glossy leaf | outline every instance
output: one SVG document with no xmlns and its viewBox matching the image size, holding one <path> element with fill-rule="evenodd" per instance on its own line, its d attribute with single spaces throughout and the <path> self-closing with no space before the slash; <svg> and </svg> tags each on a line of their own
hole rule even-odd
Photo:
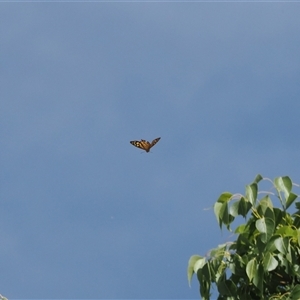
<svg viewBox="0 0 300 300">
<path fill-rule="evenodd" d="M 281 253 L 285 255 L 288 254 L 289 250 L 288 244 L 288 240 L 284 239 L 286 238 L 278 237 L 280 238 L 277 238 L 274 242 L 275 245 L 277 250 Z"/>
<path fill-rule="evenodd" d="M 253 258 L 253 259 L 249 261 L 246 267 L 246 272 L 250 282 L 251 282 L 255 275 L 257 271 L 257 262 L 256 258 Z"/>
<path fill-rule="evenodd" d="M 286 203 L 286 208 L 289 208 L 292 203 L 294 203 L 294 202 L 298 197 L 297 195 L 291 192 L 288 197 Z"/>
<path fill-rule="evenodd" d="M 269 196 L 270 195 L 267 195 L 260 200 L 260 201 L 257 209 L 260 214 L 265 215 L 266 210 L 269 209 L 272 211 L 273 211 L 273 204 Z"/>
<path fill-rule="evenodd" d="M 285 199 L 287 199 L 292 188 L 292 183 L 291 179 L 287 176 L 283 176 L 285 177 L 279 177 L 275 178 L 274 182 L 275 186 L 279 193 L 282 192 L 284 193 Z"/>
<path fill-rule="evenodd" d="M 269 218 L 264 218 L 264 217 L 262 218 L 257 220 L 256 223 L 256 227 L 259 232 L 262 233 L 261 238 L 261 240 L 265 243 L 271 238 L 274 231 L 275 225 L 275 221 Z"/>
<path fill-rule="evenodd" d="M 271 253 L 267 252 L 263 260 L 263 262 L 264 270 L 269 272 L 274 270 L 278 266 L 278 262 Z"/>
<path fill-rule="evenodd" d="M 202 267 L 204 263 L 205 263 L 205 258 L 202 257 L 198 255 L 193 255 L 189 260 L 188 264 L 187 273 L 188 278 L 189 286 L 191 286 L 191 281 L 193 274 L 197 272 L 198 268 Z M 199 264 L 195 264 L 198 262 L 202 262 Z M 202 266 L 200 265 L 202 264 Z M 196 265 L 196 269 L 195 266 Z"/>
<path fill-rule="evenodd" d="M 233 203 L 232 204 L 229 208 L 229 214 L 235 217 L 239 215 L 239 207 L 240 203 L 242 200 L 241 198 L 240 200 Z"/>
<path fill-rule="evenodd" d="M 250 202 L 246 201 L 245 197 L 242 197 L 238 203 L 238 214 L 243 216 L 245 218 L 250 209 L 251 209 L 252 205 Z"/>
<path fill-rule="evenodd" d="M 217 201 L 219 203 L 226 203 L 231 200 L 232 194 L 229 192 L 223 192 L 219 197 Z"/>
<path fill-rule="evenodd" d="M 249 202 L 254 206 L 256 202 L 257 196 L 257 184 L 255 183 L 250 184 L 252 185 L 247 185 L 246 188 L 246 193 L 245 195 Z"/>
</svg>

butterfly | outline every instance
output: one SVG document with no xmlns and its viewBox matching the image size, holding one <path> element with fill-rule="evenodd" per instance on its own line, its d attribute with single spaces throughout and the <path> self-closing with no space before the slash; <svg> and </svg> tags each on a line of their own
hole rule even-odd
<svg viewBox="0 0 300 300">
<path fill-rule="evenodd" d="M 130 143 L 136 147 L 146 151 L 147 152 L 149 152 L 152 147 L 160 140 L 160 136 L 159 138 L 154 139 L 151 143 L 145 140 L 141 139 L 141 141 L 130 141 Z"/>
</svg>

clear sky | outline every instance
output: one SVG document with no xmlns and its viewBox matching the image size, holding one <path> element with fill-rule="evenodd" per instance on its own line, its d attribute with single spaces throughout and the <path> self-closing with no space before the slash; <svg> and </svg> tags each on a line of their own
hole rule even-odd
<svg viewBox="0 0 300 300">
<path fill-rule="evenodd" d="M 299 162 L 300 84 L 300 3 L 166 2 L 72 2 L 48 2 L 2 3 L 0 7 L 1 57 L 0 146 L 0 204 L 1 214 L 0 237 L 0 293 L 10 299 L 23 298 L 71 298 L 184 299 L 199 298 L 198 282 L 195 277 L 189 289 L 186 272 L 188 260 L 192 254 L 204 255 L 212 248 L 228 240 L 229 232 L 220 231 L 211 207 L 222 192 L 243 193 L 245 185 L 250 183 L 258 173 L 270 178 L 288 175 L 296 182 L 300 182 Z M 132 146 L 129 141 L 142 139 L 151 140 L 158 137 L 162 138 L 148 154 Z"/>
</svg>

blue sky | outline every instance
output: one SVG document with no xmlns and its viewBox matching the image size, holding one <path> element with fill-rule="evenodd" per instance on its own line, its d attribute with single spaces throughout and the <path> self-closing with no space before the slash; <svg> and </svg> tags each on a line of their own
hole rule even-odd
<svg viewBox="0 0 300 300">
<path fill-rule="evenodd" d="M 103 3 L 28 3 L 0 3 L 1 58 L 0 147 L 1 266 L 0 293 L 11 299 L 22 298 L 73 298 L 182 299 L 200 298 L 196 278 L 189 289 L 186 273 L 188 258 L 194 254 L 205 255 L 210 249 L 228 240 L 228 232 L 221 233 L 212 210 L 204 210 L 212 206 L 222 191 L 243 193 L 245 185 L 251 182 L 258 173 L 270 178 L 288 175 L 299 184 L 300 40 L 300 3 L 153 3 L 149 2 Z M 150 153 L 144 153 L 130 144 L 130 140 L 151 139 L 162 137 Z"/>
</svg>

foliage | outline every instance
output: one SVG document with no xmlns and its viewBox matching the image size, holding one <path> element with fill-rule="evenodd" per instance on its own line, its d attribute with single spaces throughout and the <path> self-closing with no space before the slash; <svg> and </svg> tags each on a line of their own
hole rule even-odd
<svg viewBox="0 0 300 300">
<path fill-rule="evenodd" d="M 241 299 L 245 300 L 264 299 L 300 299 L 300 203 L 295 201 L 298 196 L 292 192 L 293 183 L 289 177 L 277 177 L 273 182 L 258 175 L 252 184 L 246 186 L 245 195 L 237 194 L 232 194 L 228 192 L 222 193 L 214 206 L 214 211 L 221 229 L 224 224 L 228 230 L 232 231 L 230 226 L 237 216 L 242 216 L 246 219 L 246 223 L 239 226 L 234 231 L 237 237 L 235 241 L 221 245 L 210 251 L 209 257 L 194 255 L 190 258 L 188 265 L 188 280 L 190 285 L 193 274 L 196 273 L 200 286 L 201 299 L 210 300 L 211 290 L 216 285 L 218 292 L 218 300 L 227 299 Z M 258 193 L 258 184 L 262 179 L 272 183 L 275 193 L 267 192 Z M 278 196 L 281 208 L 274 207 L 270 196 Z M 297 210 L 292 215 L 286 211 L 294 202 Z M 258 200 L 258 194 L 264 195 Z"/>
</svg>

